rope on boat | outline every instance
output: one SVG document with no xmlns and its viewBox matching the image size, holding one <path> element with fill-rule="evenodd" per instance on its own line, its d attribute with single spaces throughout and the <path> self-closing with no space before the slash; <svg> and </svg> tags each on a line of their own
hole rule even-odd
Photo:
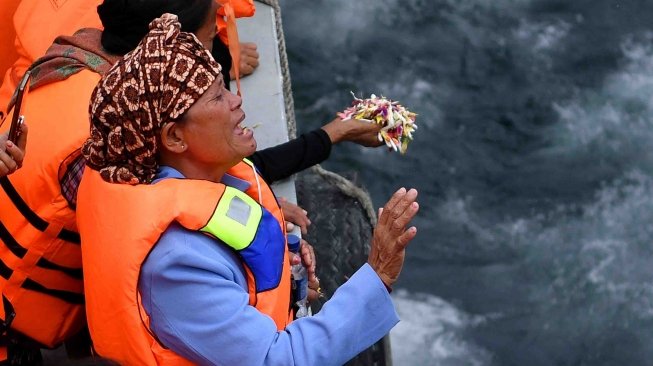
<svg viewBox="0 0 653 366">
<path fill-rule="evenodd" d="M 296 123 L 289 66 L 282 23 L 281 10 L 278 0 L 257 0 L 257 1 L 270 6 L 274 9 L 275 21 L 275 26 L 277 35 L 280 64 L 283 80 L 283 90 L 287 123 L 288 134 L 291 139 L 296 137 Z M 372 226 L 376 226 L 376 211 L 369 195 L 365 190 L 357 186 L 349 180 L 333 172 L 327 170 L 316 164 L 311 170 L 326 180 L 337 186 L 340 191 L 349 196 L 359 201 L 365 211 L 368 218 Z"/>
<path fill-rule="evenodd" d="M 323 178 L 339 188 L 340 191 L 348 196 L 358 200 L 362 206 L 372 227 L 376 226 L 376 213 L 368 192 L 362 188 L 357 186 L 352 182 L 346 178 L 336 173 L 327 170 L 318 165 L 317 165 L 311 169 Z"/>
</svg>

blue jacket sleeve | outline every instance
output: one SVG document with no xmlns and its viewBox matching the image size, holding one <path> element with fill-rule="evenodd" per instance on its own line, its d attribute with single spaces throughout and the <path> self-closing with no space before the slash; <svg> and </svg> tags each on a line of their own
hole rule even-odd
<svg viewBox="0 0 653 366">
<path fill-rule="evenodd" d="M 335 293 L 318 314 L 292 322 L 284 331 L 278 331 L 272 319 L 248 305 L 247 287 L 243 269 L 237 256 L 223 245 L 208 237 L 173 225 L 164 234 L 143 265 L 139 285 L 144 308 L 150 317 L 152 330 L 165 346 L 199 365 L 341 365 L 380 339 L 399 321 L 390 297 L 377 275 L 366 263 Z"/>
</svg>

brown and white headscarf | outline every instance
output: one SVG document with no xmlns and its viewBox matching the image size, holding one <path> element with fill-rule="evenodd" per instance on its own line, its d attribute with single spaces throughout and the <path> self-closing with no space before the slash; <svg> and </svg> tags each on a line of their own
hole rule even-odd
<svg viewBox="0 0 653 366">
<path fill-rule="evenodd" d="M 88 166 L 100 172 L 103 179 L 108 182 L 132 184 L 149 183 L 154 179 L 158 167 L 157 158 L 157 137 L 165 123 L 178 120 L 200 97 L 220 75 L 221 67 L 193 34 L 179 31 L 181 27 L 176 15 L 165 14 L 149 24 L 150 31 L 136 48 L 121 59 L 104 75 L 93 92 L 90 105 L 91 123 L 91 137 L 83 144 L 82 151 Z"/>
</svg>

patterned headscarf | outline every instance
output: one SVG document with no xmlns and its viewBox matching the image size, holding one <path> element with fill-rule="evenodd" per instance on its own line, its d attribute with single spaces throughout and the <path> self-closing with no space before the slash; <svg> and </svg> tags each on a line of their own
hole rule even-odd
<svg viewBox="0 0 653 366">
<path fill-rule="evenodd" d="M 157 137 L 165 123 L 177 120 L 192 106 L 220 75 L 221 67 L 193 34 L 182 32 L 176 15 L 165 14 L 150 24 L 150 31 L 136 48 L 113 66 L 103 77 L 91 96 L 91 137 L 83 144 L 82 151 L 88 166 L 100 172 L 103 179 L 108 182 L 133 184 L 148 183 L 152 181 L 158 168 L 157 157 Z"/>
</svg>

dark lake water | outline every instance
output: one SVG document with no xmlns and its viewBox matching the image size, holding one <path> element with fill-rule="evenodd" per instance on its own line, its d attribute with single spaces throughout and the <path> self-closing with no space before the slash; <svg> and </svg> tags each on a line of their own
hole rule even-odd
<svg viewBox="0 0 653 366">
<path fill-rule="evenodd" d="M 653 1 L 556 0 L 281 0 L 300 132 L 316 128 L 350 103 L 350 91 L 366 95 L 374 93 L 393 98 L 418 113 L 419 130 L 406 155 L 345 145 L 337 147 L 325 167 L 337 172 L 356 171 L 378 206 L 400 186 L 416 187 L 420 192 L 421 213 L 414 223 L 420 232 L 409 249 L 406 267 L 393 294 L 403 321 L 392 331 L 395 365 L 653 365 L 653 227 L 653 93 Z"/>
</svg>

